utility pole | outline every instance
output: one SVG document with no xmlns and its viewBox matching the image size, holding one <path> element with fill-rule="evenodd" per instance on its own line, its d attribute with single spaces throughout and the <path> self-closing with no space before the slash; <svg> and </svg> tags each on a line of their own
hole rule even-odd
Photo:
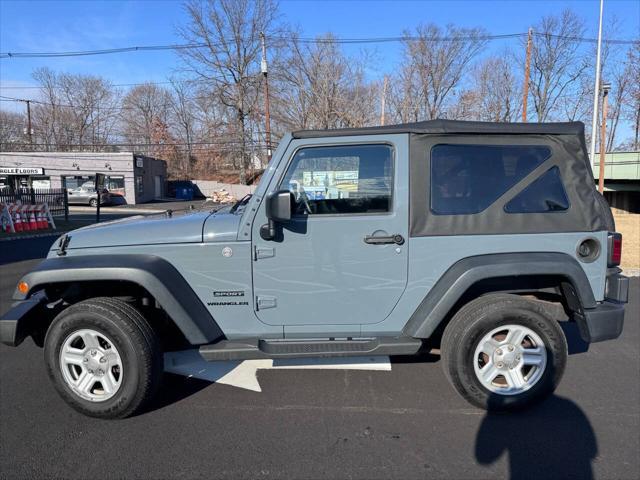
<svg viewBox="0 0 640 480">
<path fill-rule="evenodd" d="M 32 149 L 33 144 L 32 137 L 32 126 L 31 119 L 30 100 L 24 100 L 26 104 L 27 108 L 27 132 L 30 148 Z"/>
<path fill-rule="evenodd" d="M 533 29 L 530 27 L 528 31 L 528 36 L 526 50 L 525 73 L 524 77 L 523 94 L 523 103 L 522 120 L 525 124 L 527 121 L 527 114 L 528 94 L 530 75 L 530 64 L 532 44 Z"/>
<path fill-rule="evenodd" d="M 381 98 L 381 110 L 380 125 L 383 126 L 385 125 L 385 117 L 386 99 L 388 84 L 388 77 L 386 74 L 384 77 L 382 93 Z"/>
<path fill-rule="evenodd" d="M 599 183 L 598 190 L 602 195 L 604 188 L 605 165 L 606 149 L 606 129 L 607 121 L 608 99 L 608 95 L 611 85 L 607 83 L 602 83 L 603 104 L 600 139 L 600 153 L 599 176 Z"/>
<path fill-rule="evenodd" d="M 594 96 L 591 139 L 591 148 L 590 152 L 591 158 L 591 165 L 595 165 L 595 154 L 596 138 L 598 114 L 598 104 L 600 89 L 601 58 L 602 29 L 603 15 L 603 4 L 604 0 L 600 0 L 600 8 L 599 23 L 597 47 L 596 62 L 596 71 L 594 91 Z"/>
<path fill-rule="evenodd" d="M 265 34 L 261 31 L 260 38 L 261 38 L 262 50 L 261 71 L 264 77 L 264 86 L 265 108 L 265 134 L 267 157 L 268 163 L 272 157 L 271 142 L 270 111 L 268 79 L 268 74 L 266 50 Z"/>
</svg>

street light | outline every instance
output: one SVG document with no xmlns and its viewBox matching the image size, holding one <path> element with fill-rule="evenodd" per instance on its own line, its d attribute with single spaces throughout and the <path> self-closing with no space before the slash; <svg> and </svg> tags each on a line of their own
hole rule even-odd
<svg viewBox="0 0 640 480">
<path fill-rule="evenodd" d="M 604 188 L 605 163 L 606 149 L 606 127 L 607 119 L 608 99 L 608 95 L 612 85 L 609 83 L 603 82 L 600 89 L 602 93 L 603 101 L 600 141 L 600 154 L 599 177 L 598 190 L 602 195 Z"/>
</svg>

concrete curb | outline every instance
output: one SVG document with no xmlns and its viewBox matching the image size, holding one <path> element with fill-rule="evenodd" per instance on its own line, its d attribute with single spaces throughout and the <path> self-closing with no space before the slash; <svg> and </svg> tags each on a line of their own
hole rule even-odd
<svg viewBox="0 0 640 480">
<path fill-rule="evenodd" d="M 119 214 L 126 215 L 149 214 L 153 214 L 162 213 L 166 211 L 166 209 L 121 209 L 105 208 L 101 208 L 101 213 L 106 214 Z M 70 213 L 95 213 L 95 208 L 85 207 L 70 207 Z"/>
<path fill-rule="evenodd" d="M 7 241 L 14 241 L 26 239 L 42 238 L 60 236 L 68 231 L 53 231 L 55 232 L 40 233 L 36 234 L 24 235 L 15 236 L 15 237 L 0 238 L 0 242 Z"/>
</svg>

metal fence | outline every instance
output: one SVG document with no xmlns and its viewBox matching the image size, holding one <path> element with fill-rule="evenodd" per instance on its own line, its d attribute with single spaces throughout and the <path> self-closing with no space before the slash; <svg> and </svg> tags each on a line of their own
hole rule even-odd
<svg viewBox="0 0 640 480">
<path fill-rule="evenodd" d="M 0 189 L 0 203 L 15 203 L 20 202 L 24 204 L 36 204 L 47 203 L 51 215 L 58 217 L 64 216 L 66 221 L 68 218 L 68 203 L 67 192 L 65 188 L 55 189 L 45 189 L 23 188 L 15 190 L 10 188 Z"/>
</svg>

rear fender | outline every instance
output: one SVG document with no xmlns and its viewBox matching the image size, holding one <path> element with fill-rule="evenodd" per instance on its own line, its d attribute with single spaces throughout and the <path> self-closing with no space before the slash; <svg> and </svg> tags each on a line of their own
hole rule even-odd
<svg viewBox="0 0 640 480">
<path fill-rule="evenodd" d="M 591 286 L 585 273 L 577 260 L 564 253 L 531 252 L 533 253 L 522 253 L 492 254 L 468 257 L 460 260 L 450 267 L 424 298 L 403 329 L 405 335 L 416 338 L 429 338 L 467 290 L 480 281 L 492 278 L 520 276 L 553 275 L 566 279 L 566 285 L 562 286 L 563 292 L 571 291 L 572 295 L 570 305 L 571 309 L 582 315 L 585 309 L 594 309 L 597 305 Z"/>
</svg>

